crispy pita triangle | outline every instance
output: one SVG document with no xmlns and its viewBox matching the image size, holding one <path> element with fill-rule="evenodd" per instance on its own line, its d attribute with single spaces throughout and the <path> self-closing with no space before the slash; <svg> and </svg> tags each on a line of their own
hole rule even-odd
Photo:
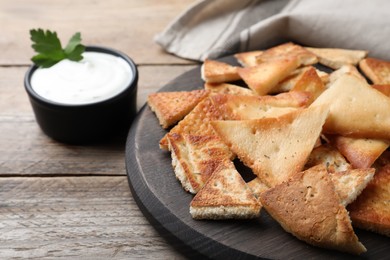
<svg viewBox="0 0 390 260">
<path fill-rule="evenodd" d="M 255 66 L 257 65 L 257 61 L 256 57 L 261 54 L 263 53 L 263 51 L 257 50 L 255 51 L 251 51 L 239 53 L 235 54 L 234 56 L 237 60 L 242 66 L 247 67 Z"/>
<path fill-rule="evenodd" d="M 366 57 L 368 52 L 364 50 L 350 50 L 346 49 L 328 48 L 314 48 L 306 47 L 306 49 L 315 54 L 318 58 L 320 63 L 326 66 L 334 69 L 338 69 L 344 65 L 352 64 L 353 65 L 358 65 L 359 61 Z"/>
<path fill-rule="evenodd" d="M 265 183 L 271 188 L 287 179 L 292 174 L 302 170 L 321 132 L 323 123 L 324 123 L 328 114 L 328 109 L 325 107 L 316 107 L 313 109 L 301 109 L 281 116 L 277 118 L 267 118 L 251 120 L 237 121 L 215 121 L 211 123 L 215 130 L 222 139 L 239 158 L 243 163 L 252 169 L 254 173 Z"/>
<path fill-rule="evenodd" d="M 218 136 L 201 136 L 173 133 L 167 135 L 169 143 L 169 150 L 171 151 L 172 163 L 176 177 L 181 183 L 184 189 L 189 192 L 195 194 L 199 191 L 215 169 L 220 165 L 227 161 L 230 161 L 233 157 L 233 155 L 227 146 L 222 142 Z"/>
<path fill-rule="evenodd" d="M 336 135 L 332 136 L 328 136 L 328 138 L 331 142 L 347 159 L 351 164 L 353 168 L 367 168 L 371 167 L 376 160 L 389 146 L 390 142 L 386 140 L 373 139 L 361 138 L 357 138 Z"/>
<path fill-rule="evenodd" d="M 306 105 L 309 98 L 309 94 L 304 92 L 288 92 L 290 93 L 285 93 L 274 96 L 246 96 L 224 95 L 215 95 L 211 97 L 213 103 L 220 113 L 225 115 L 225 120 L 237 120 L 254 119 L 268 117 L 274 117 L 291 112 Z"/>
<path fill-rule="evenodd" d="M 379 233 L 390 237 L 390 208 L 389 204 L 390 198 L 390 165 L 388 164 L 378 170 L 374 177 L 373 181 L 368 184 L 366 188 L 356 200 L 348 206 L 348 209 L 354 226 Z"/>
<path fill-rule="evenodd" d="M 325 133 L 336 134 L 347 136 L 360 137 L 376 139 L 390 139 L 390 112 L 390 99 L 378 91 L 369 86 L 367 83 L 352 75 L 344 74 L 321 95 L 314 101 L 311 106 L 328 106 L 330 110 L 329 116 L 324 126 Z"/>
<path fill-rule="evenodd" d="M 210 121 L 216 120 L 220 120 L 224 118 L 214 106 L 209 96 L 200 102 L 188 115 L 175 126 L 171 129 L 169 133 L 191 134 L 194 135 L 205 135 L 207 136 L 216 134 L 210 124 Z M 168 150 L 168 145 L 167 134 L 159 141 L 160 148 L 164 150 Z"/>
<path fill-rule="evenodd" d="M 311 97 L 309 102 L 310 104 L 325 90 L 325 86 L 320 78 L 317 73 L 315 68 L 311 67 L 306 71 L 303 74 L 300 78 L 296 83 L 292 89 L 292 91 L 305 91 L 311 93 Z"/>
<path fill-rule="evenodd" d="M 204 81 L 210 83 L 220 83 L 234 81 L 241 79 L 238 73 L 237 72 L 238 67 L 222 62 L 219 61 L 206 59 L 202 65 L 201 68 L 201 76 Z"/>
<path fill-rule="evenodd" d="M 326 165 L 329 172 L 334 172 L 345 171 L 353 168 L 349 163 L 348 163 L 344 157 L 337 149 L 332 146 L 328 144 L 323 144 L 313 149 L 306 163 L 305 168 L 306 169 L 313 167 L 319 164 Z"/>
<path fill-rule="evenodd" d="M 261 209 L 261 205 L 246 184 L 232 162 L 227 162 L 214 171 L 212 175 L 200 191 L 195 196 L 191 202 L 190 207 L 190 213 L 194 219 L 245 219 L 258 217 Z"/>
<path fill-rule="evenodd" d="M 247 183 L 248 187 L 252 190 L 252 192 L 258 200 L 260 198 L 260 194 L 265 191 L 269 189 L 269 187 L 257 177 Z"/>
<path fill-rule="evenodd" d="M 353 230 L 348 213 L 344 206 L 341 204 L 333 183 L 324 165 L 318 167 L 314 167 L 302 172 L 295 174 L 290 180 L 260 194 L 260 200 L 267 212 L 288 232 L 292 234 L 301 240 L 313 245 L 325 248 L 348 252 L 354 254 L 359 254 L 366 251 L 365 247 L 359 242 L 357 237 Z"/>
<path fill-rule="evenodd" d="M 312 53 L 301 46 L 293 43 L 289 42 L 271 48 L 266 50 L 262 53 L 256 57 L 258 64 L 272 60 L 279 59 L 286 59 L 284 58 L 293 59 L 298 59 L 300 65 L 309 65 L 314 64 L 318 62 L 317 56 Z"/>
<path fill-rule="evenodd" d="M 240 95 L 248 95 L 252 96 L 257 94 L 250 89 L 231 84 L 225 83 L 204 83 L 204 88 L 213 94 L 221 94 Z"/>
<path fill-rule="evenodd" d="M 364 81 L 366 81 L 366 80 L 362 74 L 360 74 L 360 73 L 356 67 L 352 65 L 343 65 L 338 69 L 332 72 L 329 77 L 329 81 L 328 86 L 329 86 L 334 83 L 337 79 L 339 79 L 342 75 L 347 74 L 353 75 Z"/>
<path fill-rule="evenodd" d="M 390 84 L 375 84 L 373 85 L 371 86 L 385 95 L 389 97 L 390 97 Z"/>
<path fill-rule="evenodd" d="M 316 72 L 323 84 L 327 84 L 329 81 L 329 74 L 320 70 L 316 69 L 312 66 L 304 66 L 306 67 L 301 67 L 297 69 L 292 72 L 284 79 L 280 82 L 271 90 L 270 94 L 275 94 L 290 91 L 302 77 L 305 73 L 306 72 L 312 68 L 314 68 Z"/>
<path fill-rule="evenodd" d="M 202 100 L 208 95 L 208 91 L 204 90 L 196 90 L 192 91 L 170 92 L 161 92 L 150 94 L 147 101 L 152 111 L 154 111 L 159 121 L 163 128 L 168 128 L 176 123 L 182 119 Z"/>
<path fill-rule="evenodd" d="M 390 62 L 378 59 L 371 58 L 367 58 L 365 59 L 360 61 L 359 66 L 360 68 L 367 77 L 375 84 L 390 84 Z"/>
<path fill-rule="evenodd" d="M 254 91 L 259 95 L 265 95 L 269 93 L 276 85 L 286 77 L 300 65 L 297 59 L 276 59 L 278 60 L 273 60 L 262 63 L 256 66 L 244 68 L 238 68 L 238 72 L 240 76 L 250 88 Z"/>
<path fill-rule="evenodd" d="M 373 179 L 375 172 L 375 168 L 367 168 L 363 169 L 351 169 L 344 171 L 338 171 L 330 173 L 331 178 L 335 186 L 336 191 L 339 196 L 342 205 L 346 206 L 355 200 L 361 193 L 365 189 L 369 182 Z"/>
</svg>

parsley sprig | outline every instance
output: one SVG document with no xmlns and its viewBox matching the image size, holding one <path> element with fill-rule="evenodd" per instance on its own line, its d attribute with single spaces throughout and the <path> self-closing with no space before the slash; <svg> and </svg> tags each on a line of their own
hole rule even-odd
<svg viewBox="0 0 390 260">
<path fill-rule="evenodd" d="M 74 61 L 79 61 L 83 58 L 82 54 L 85 50 L 85 46 L 81 44 L 81 35 L 79 32 L 74 34 L 71 38 L 64 49 L 61 44 L 61 43 L 56 33 L 48 30 L 44 31 L 43 29 L 31 29 L 30 32 L 30 37 L 33 42 L 32 47 L 38 54 L 32 57 L 32 61 L 38 66 L 45 68 L 51 67 L 58 62 L 64 59 L 68 59 Z"/>
</svg>

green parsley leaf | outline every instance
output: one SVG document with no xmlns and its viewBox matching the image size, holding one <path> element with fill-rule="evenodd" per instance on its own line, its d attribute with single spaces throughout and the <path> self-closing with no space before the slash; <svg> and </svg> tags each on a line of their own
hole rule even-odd
<svg viewBox="0 0 390 260">
<path fill-rule="evenodd" d="M 85 50 L 85 46 L 81 44 L 81 34 L 77 33 L 73 35 L 64 50 L 58 37 L 56 32 L 52 32 L 48 30 L 44 31 L 43 29 L 31 29 L 30 32 L 31 39 L 33 42 L 32 47 L 38 54 L 32 57 L 32 61 L 38 66 L 45 68 L 49 67 L 64 59 L 68 59 L 74 61 L 79 61 L 83 58 L 82 54 Z"/>
</svg>

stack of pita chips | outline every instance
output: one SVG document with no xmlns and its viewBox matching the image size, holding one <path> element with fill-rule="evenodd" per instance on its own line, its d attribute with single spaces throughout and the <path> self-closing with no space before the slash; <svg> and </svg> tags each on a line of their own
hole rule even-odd
<svg viewBox="0 0 390 260">
<path fill-rule="evenodd" d="M 387 150 L 390 143 L 390 62 L 366 57 L 369 52 L 362 50 L 308 48 L 289 42 L 269 49 L 240 53 L 234 56 L 240 66 L 207 59 L 201 67 L 201 76 L 205 83 L 199 90 L 150 94 L 148 101 L 160 124 L 169 131 L 159 142 L 160 149 L 171 152 L 173 171 L 184 189 L 194 195 L 188 210 L 194 219 L 231 219 L 258 218 L 263 207 L 285 230 L 301 240 L 315 246 L 357 254 L 367 251 L 354 232 L 353 226 L 390 236 L 390 156 Z M 254 177 L 246 183 L 233 162 L 236 158 L 251 169 Z M 329 73 L 316 69 L 317 64 L 327 65 Z"/>
</svg>

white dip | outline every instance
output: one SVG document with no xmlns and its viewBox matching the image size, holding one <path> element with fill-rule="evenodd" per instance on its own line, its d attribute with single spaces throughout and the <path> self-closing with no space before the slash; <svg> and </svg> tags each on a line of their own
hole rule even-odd
<svg viewBox="0 0 390 260">
<path fill-rule="evenodd" d="M 88 104 L 97 102 L 108 99 L 122 92 L 130 83 L 134 75 L 128 63 L 123 59 L 113 55 L 97 52 L 83 52 L 83 60 L 76 62 L 65 59 L 61 61 L 49 68 L 40 68 L 35 71 L 31 78 L 31 85 L 34 91 L 39 95 L 49 100 L 65 104 Z"/>
</svg>

